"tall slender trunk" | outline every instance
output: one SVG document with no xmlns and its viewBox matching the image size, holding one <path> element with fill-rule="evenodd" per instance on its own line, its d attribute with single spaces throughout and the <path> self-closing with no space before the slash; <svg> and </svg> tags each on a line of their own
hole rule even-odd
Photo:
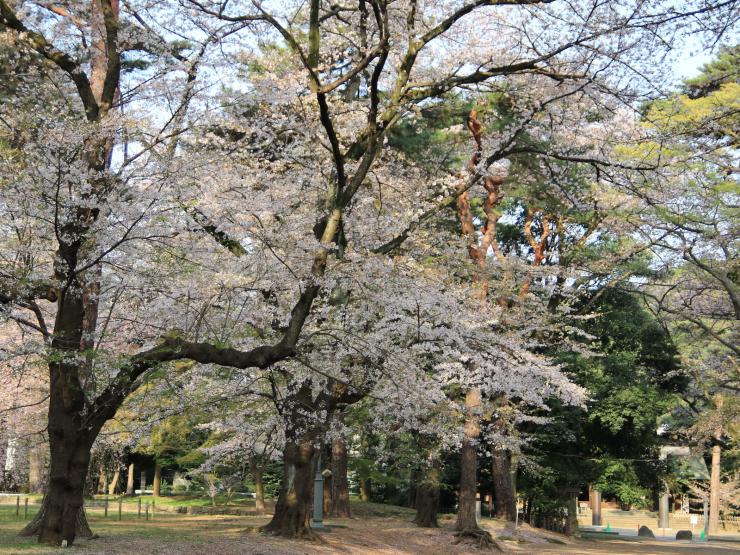
<svg viewBox="0 0 740 555">
<path fill-rule="evenodd" d="M 134 476 L 135 470 L 134 463 L 130 463 L 128 467 L 127 481 L 126 490 L 126 495 L 133 496 L 135 492 L 135 487 L 134 482 L 135 474 Z"/>
<path fill-rule="evenodd" d="M 712 449 L 710 484 L 709 517 L 709 527 L 708 531 L 710 534 L 719 532 L 720 516 L 720 476 L 721 454 L 721 448 L 719 444 L 715 444 Z"/>
<path fill-rule="evenodd" d="M 117 468 L 114 473 L 111 481 L 108 488 L 108 494 L 113 496 L 116 492 L 120 478 L 120 470 L 121 469 Z"/>
<path fill-rule="evenodd" d="M 479 411 L 481 403 L 481 397 L 480 390 L 476 388 L 471 388 L 467 391 L 465 404 L 466 412 L 465 434 L 462 445 L 460 461 L 460 483 L 457 518 L 455 529 L 459 531 L 478 529 L 476 514 L 477 468 L 477 448 L 480 432 Z"/>
<path fill-rule="evenodd" d="M 415 517 L 413 521 L 418 527 L 424 527 L 435 528 L 439 526 L 437 518 L 440 496 L 440 464 L 436 459 L 425 469 L 423 477 L 416 489 L 415 503 L 416 513 Z"/>
<path fill-rule="evenodd" d="M 331 469 L 332 471 L 332 502 L 331 515 L 335 517 L 347 518 L 351 517 L 351 513 L 349 497 L 348 466 L 347 448 L 344 440 L 340 438 L 333 440 L 332 445 Z"/>
<path fill-rule="evenodd" d="M 161 477 L 161 467 L 159 463 L 155 461 L 155 467 L 153 483 L 153 493 L 154 497 L 160 497 Z"/>
<path fill-rule="evenodd" d="M 287 439 L 283 453 L 283 477 L 281 488 L 272 519 L 262 530 L 267 533 L 290 538 L 313 538 L 314 534 L 310 525 L 312 502 L 315 454 L 314 437 L 303 437 L 299 439 Z"/>
<path fill-rule="evenodd" d="M 492 452 L 492 477 L 494 485 L 494 507 L 496 517 L 502 519 L 509 521 L 515 521 L 516 517 L 516 504 L 514 494 L 514 487 L 512 482 L 511 463 L 510 454 L 504 450 L 496 450 Z"/>
</svg>

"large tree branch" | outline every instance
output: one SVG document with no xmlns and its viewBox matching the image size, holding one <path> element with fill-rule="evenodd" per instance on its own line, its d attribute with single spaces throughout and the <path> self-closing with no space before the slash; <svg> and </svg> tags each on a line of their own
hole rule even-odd
<svg viewBox="0 0 740 555">
<path fill-rule="evenodd" d="M 75 85 L 85 110 L 88 121 L 97 121 L 99 114 L 99 107 L 89 80 L 80 63 L 64 52 L 59 50 L 46 40 L 43 35 L 28 28 L 18 19 L 13 11 L 4 0 L 0 0 L 0 23 L 16 32 L 19 39 L 46 59 L 54 64 L 68 75 Z"/>
</svg>

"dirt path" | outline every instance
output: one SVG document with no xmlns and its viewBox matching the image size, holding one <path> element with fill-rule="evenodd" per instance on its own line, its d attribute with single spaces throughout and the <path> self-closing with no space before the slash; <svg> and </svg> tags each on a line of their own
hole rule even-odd
<svg viewBox="0 0 740 555">
<path fill-rule="evenodd" d="M 97 529 L 102 536 L 98 539 L 78 542 L 66 553 L 84 555 L 162 555 L 167 554 L 190 555 L 316 555 L 339 554 L 362 555 L 453 555 L 472 553 L 487 553 L 469 545 L 455 543 L 451 520 L 445 520 L 441 529 L 419 529 L 406 518 L 369 516 L 332 521 L 336 526 L 325 531 L 320 542 L 293 541 L 263 536 L 256 532 L 256 528 L 267 521 L 263 518 L 182 516 L 158 519 L 154 522 L 131 521 L 98 523 Z M 500 542 L 504 551 L 513 554 L 530 554 L 656 555 L 670 554 L 729 555 L 740 552 L 740 545 L 726 544 L 671 543 L 659 541 L 613 540 L 603 541 L 570 539 L 563 536 L 525 527 L 520 534 L 530 541 L 526 543 L 507 541 Z M 31 541 L 19 544 L 6 527 L 0 539 L 0 554 L 58 554 L 59 550 L 41 547 Z M 486 524 L 495 532 L 501 532 L 502 525 L 488 520 Z"/>
</svg>

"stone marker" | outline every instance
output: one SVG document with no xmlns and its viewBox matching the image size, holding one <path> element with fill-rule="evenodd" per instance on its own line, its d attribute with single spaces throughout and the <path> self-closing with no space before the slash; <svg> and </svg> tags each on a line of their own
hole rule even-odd
<svg viewBox="0 0 740 555">
<path fill-rule="evenodd" d="M 640 537 L 655 538 L 654 534 L 650 528 L 644 525 L 639 528 L 638 532 L 638 536 Z"/>
<path fill-rule="evenodd" d="M 693 539 L 693 535 L 691 531 L 689 530 L 679 530 L 676 534 L 676 540 L 691 540 Z"/>
</svg>

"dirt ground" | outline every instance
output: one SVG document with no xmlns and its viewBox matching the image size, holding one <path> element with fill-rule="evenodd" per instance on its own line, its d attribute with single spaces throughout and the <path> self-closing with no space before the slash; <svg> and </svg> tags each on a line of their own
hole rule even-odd
<svg viewBox="0 0 740 555">
<path fill-rule="evenodd" d="M 84 555 L 161 555 L 167 554 L 190 555 L 297 555 L 322 554 L 383 555 L 389 554 L 456 555 L 466 553 L 488 553 L 468 544 L 455 543 L 451 519 L 443 520 L 441 529 L 419 529 L 404 516 L 383 517 L 371 516 L 329 521 L 330 528 L 322 533 L 320 542 L 295 541 L 263 536 L 255 530 L 268 519 L 253 517 L 173 516 L 158 517 L 155 522 L 129 521 L 104 521 L 92 526 L 102 537 L 92 540 L 80 540 L 66 552 Z M 727 555 L 740 552 L 740 544 L 720 543 L 707 544 L 675 542 L 624 540 L 574 540 L 561 535 L 536 530 L 525 526 L 519 534 L 527 542 L 499 541 L 503 551 L 520 554 L 580 554 L 607 555 L 630 554 L 643 555 L 674 554 Z M 40 547 L 31 540 L 19 541 L 5 522 L 0 535 L 0 555 L 59 553 L 59 549 Z M 501 535 L 503 524 L 489 520 L 483 524 L 496 535 Z"/>
</svg>

